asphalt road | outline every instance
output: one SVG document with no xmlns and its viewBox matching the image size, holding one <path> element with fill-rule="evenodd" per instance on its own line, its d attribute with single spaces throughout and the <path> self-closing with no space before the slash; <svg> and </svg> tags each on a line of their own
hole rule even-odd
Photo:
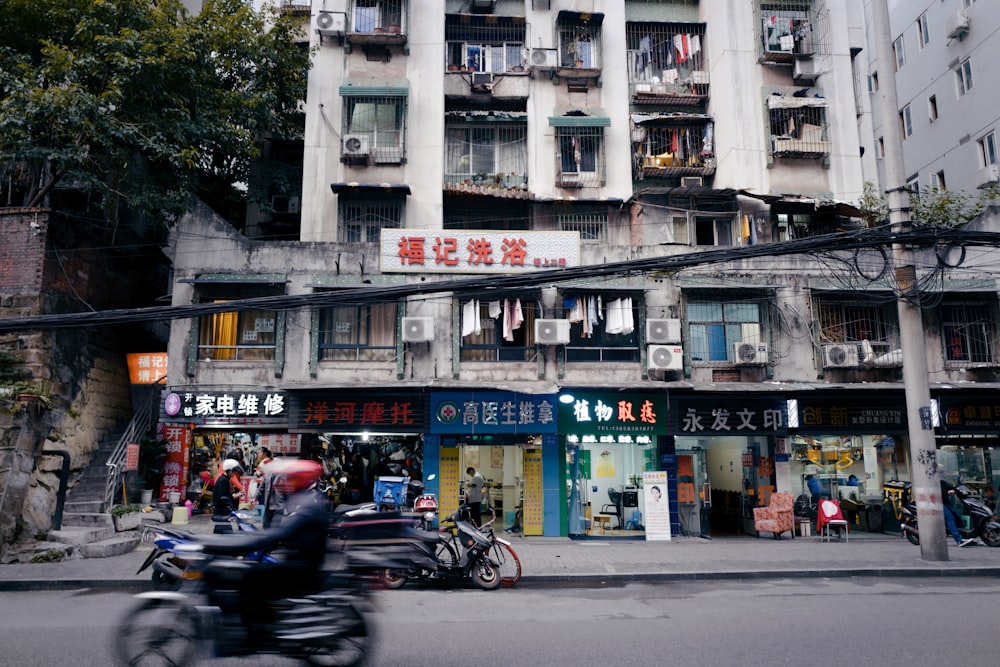
<svg viewBox="0 0 1000 667">
<path fill-rule="evenodd" d="M 495 663 L 504 667 L 548 665 L 594 666 L 733 665 L 748 667 L 783 665 L 836 666 L 869 664 L 919 666 L 995 664 L 1000 647 L 997 623 L 1000 580 L 989 578 L 918 578 L 785 579 L 671 583 L 599 588 L 533 588 L 492 591 L 412 589 L 378 592 L 378 645 L 372 667 L 468 666 Z M 84 591 L 9 592 L 0 597 L 0 665 L 74 667 L 111 664 L 111 642 L 117 620 L 132 601 L 130 594 Z M 216 666 L 291 665 L 292 661 L 256 658 L 202 661 Z"/>
</svg>

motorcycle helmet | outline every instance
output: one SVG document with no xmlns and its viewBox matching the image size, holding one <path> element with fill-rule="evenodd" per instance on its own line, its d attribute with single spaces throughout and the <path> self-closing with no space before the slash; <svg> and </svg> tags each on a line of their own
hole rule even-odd
<svg viewBox="0 0 1000 667">
<path fill-rule="evenodd" d="M 223 465 L 222 467 L 224 472 L 236 471 L 238 474 L 242 474 L 243 470 L 239 462 L 239 461 L 230 458 L 223 461 Z"/>
<path fill-rule="evenodd" d="M 323 470 L 321 464 L 315 461 L 289 458 L 279 458 L 268 465 L 267 472 L 275 476 L 275 483 L 287 493 L 292 494 L 305 490 L 318 483 L 321 478 Z"/>
</svg>

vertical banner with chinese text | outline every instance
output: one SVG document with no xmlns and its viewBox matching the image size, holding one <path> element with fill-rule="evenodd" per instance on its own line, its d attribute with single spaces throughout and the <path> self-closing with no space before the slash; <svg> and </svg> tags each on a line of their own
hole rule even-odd
<svg viewBox="0 0 1000 667">
<path fill-rule="evenodd" d="M 157 429 L 162 431 L 157 437 L 168 440 L 167 455 L 163 465 L 163 474 L 159 496 L 160 502 L 168 502 L 171 493 L 178 493 L 182 502 L 186 494 L 189 472 L 191 435 L 192 430 L 189 426 L 160 424 Z"/>
</svg>

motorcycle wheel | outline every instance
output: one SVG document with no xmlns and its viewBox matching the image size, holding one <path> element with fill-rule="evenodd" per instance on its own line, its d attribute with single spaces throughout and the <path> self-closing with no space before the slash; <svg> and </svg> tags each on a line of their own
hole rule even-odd
<svg viewBox="0 0 1000 667">
<path fill-rule="evenodd" d="M 180 585 L 179 581 L 171 577 L 168 577 L 165 573 L 153 571 L 151 578 L 154 590 L 161 591 L 173 591 L 179 589 Z"/>
<path fill-rule="evenodd" d="M 915 545 L 919 545 L 919 535 L 910 530 L 906 530 L 905 533 L 907 539 L 911 544 Z"/>
<path fill-rule="evenodd" d="M 363 614 L 352 604 L 337 604 L 339 617 L 337 623 L 343 629 L 337 635 L 318 643 L 304 645 L 302 656 L 309 664 L 319 667 L 357 667 L 366 663 L 374 643 L 373 633 Z"/>
<path fill-rule="evenodd" d="M 127 665 L 180 665 L 188 663 L 194 655 L 197 646 L 198 630 L 195 610 L 188 607 L 180 600 L 144 599 L 126 613 L 115 635 L 114 651 L 120 662 Z"/>
<path fill-rule="evenodd" d="M 401 588 L 407 582 L 408 578 L 404 571 L 386 568 L 378 571 L 378 579 L 382 587 L 388 589 L 393 590 Z"/>
<path fill-rule="evenodd" d="M 488 558 L 484 555 L 478 562 L 473 565 L 471 572 L 471 577 L 474 583 L 480 588 L 484 590 L 493 590 L 499 587 L 502 582 L 499 570 L 491 564 Z"/>
<path fill-rule="evenodd" d="M 982 528 L 980 536 L 982 540 L 987 546 L 994 547 L 1000 547 L 1000 524 L 991 521 L 986 523 Z"/>
</svg>

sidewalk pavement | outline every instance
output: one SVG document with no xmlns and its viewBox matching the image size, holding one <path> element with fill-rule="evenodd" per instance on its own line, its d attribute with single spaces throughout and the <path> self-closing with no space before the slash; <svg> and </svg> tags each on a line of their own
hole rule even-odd
<svg viewBox="0 0 1000 667">
<path fill-rule="evenodd" d="M 774 539 L 769 535 L 714 538 L 678 537 L 670 541 L 651 542 L 629 539 L 582 539 L 500 536 L 509 540 L 521 560 L 523 575 L 520 585 L 609 586 L 635 582 L 764 578 L 810 578 L 875 576 L 1000 576 L 1000 551 L 978 543 L 960 549 L 949 540 L 948 562 L 923 561 L 919 547 L 912 545 L 898 535 L 854 532 L 847 539 L 824 541 L 819 536 Z M 142 542 L 133 552 L 110 558 L 76 559 L 50 563 L 0 564 L 0 591 L 31 590 L 68 590 L 86 588 L 141 591 L 151 589 L 150 572 L 136 573 L 152 546 Z M 211 533 L 212 525 L 209 515 L 199 515 L 183 528 L 195 533 Z"/>
</svg>

